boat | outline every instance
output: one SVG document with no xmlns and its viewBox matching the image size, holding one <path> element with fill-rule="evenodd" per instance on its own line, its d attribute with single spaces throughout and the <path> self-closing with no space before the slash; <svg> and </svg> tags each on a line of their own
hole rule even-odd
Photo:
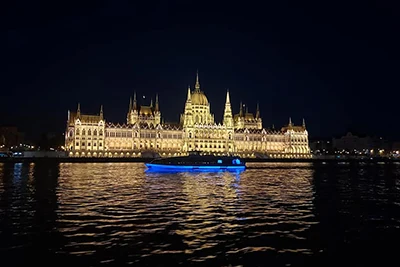
<svg viewBox="0 0 400 267">
<path fill-rule="evenodd" d="M 239 157 L 235 156 L 223 156 L 205 155 L 201 155 L 198 153 L 191 153 L 187 156 L 183 156 L 163 158 L 159 158 L 155 159 L 150 162 L 145 164 L 148 170 L 157 171 L 220 171 L 224 170 L 231 171 L 242 171 L 246 169 L 246 165 L 244 161 Z"/>
</svg>

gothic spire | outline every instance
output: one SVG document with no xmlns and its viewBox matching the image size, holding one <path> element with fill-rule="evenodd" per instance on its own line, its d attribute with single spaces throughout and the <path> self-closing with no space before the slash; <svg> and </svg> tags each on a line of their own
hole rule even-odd
<svg viewBox="0 0 400 267">
<path fill-rule="evenodd" d="M 191 89 L 189 85 L 188 88 L 188 92 L 187 97 L 187 101 L 191 101 Z"/>
<path fill-rule="evenodd" d="M 239 117 L 242 117 L 243 115 L 243 105 L 241 100 L 240 102 L 240 106 Z"/>
<path fill-rule="evenodd" d="M 226 104 L 230 104 L 230 99 L 229 90 L 227 90 L 226 99 Z"/>
<path fill-rule="evenodd" d="M 136 90 L 134 93 L 133 109 L 133 110 L 137 110 L 137 105 L 136 94 Z"/>
<path fill-rule="evenodd" d="M 256 117 L 257 119 L 260 118 L 259 101 L 258 103 L 257 101 L 256 113 Z"/>
<path fill-rule="evenodd" d="M 156 98 L 155 102 L 156 100 L 155 107 L 155 111 L 159 111 L 159 107 L 158 94 L 156 94 Z"/>
<path fill-rule="evenodd" d="M 100 118 L 103 119 L 103 105 L 101 105 L 100 108 Z"/>
<path fill-rule="evenodd" d="M 200 87 L 199 78 L 198 70 L 197 69 L 196 78 L 195 91 L 198 92 L 200 91 Z"/>
<path fill-rule="evenodd" d="M 150 107 L 153 107 L 153 101 L 151 97 Z"/>
<path fill-rule="evenodd" d="M 130 97 L 129 108 L 129 112 L 128 110 L 129 114 L 132 110 L 132 97 Z"/>
<path fill-rule="evenodd" d="M 304 117 L 303 119 L 302 125 L 305 129 L 306 126 Z"/>
<path fill-rule="evenodd" d="M 288 126 L 293 126 L 292 121 L 290 116 L 289 118 L 289 122 Z"/>
<path fill-rule="evenodd" d="M 81 112 L 80 107 L 80 103 L 78 103 L 77 110 L 77 114 L 79 117 Z"/>
<path fill-rule="evenodd" d="M 226 99 L 225 107 L 224 111 L 223 124 L 229 127 L 231 127 L 233 126 L 232 113 L 230 101 L 229 90 L 227 90 Z"/>
</svg>

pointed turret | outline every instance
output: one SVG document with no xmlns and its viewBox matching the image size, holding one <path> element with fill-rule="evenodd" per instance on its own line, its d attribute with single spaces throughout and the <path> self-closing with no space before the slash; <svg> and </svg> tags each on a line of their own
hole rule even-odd
<svg viewBox="0 0 400 267">
<path fill-rule="evenodd" d="M 290 116 L 289 118 L 289 122 L 288 126 L 293 126 L 292 121 Z"/>
<path fill-rule="evenodd" d="M 78 103 L 77 110 L 77 116 L 79 117 L 81 114 L 80 103 Z"/>
<path fill-rule="evenodd" d="M 196 78 L 195 91 L 198 92 L 200 91 L 200 87 L 199 78 L 198 70 L 197 69 Z"/>
<path fill-rule="evenodd" d="M 129 113 L 131 113 L 132 109 L 132 97 L 130 97 L 129 106 L 128 114 Z"/>
<path fill-rule="evenodd" d="M 306 128 L 305 119 L 303 117 L 302 125 L 305 129 Z"/>
<path fill-rule="evenodd" d="M 242 117 L 243 115 L 243 105 L 241 100 L 240 105 L 239 117 Z"/>
<path fill-rule="evenodd" d="M 190 86 L 188 86 L 187 99 L 185 105 L 184 113 L 182 114 L 181 119 L 181 123 L 183 123 L 185 125 L 192 125 L 193 121 L 192 120 L 192 111 L 191 94 L 191 90 Z"/>
<path fill-rule="evenodd" d="M 273 123 L 272 126 L 272 130 L 275 130 L 275 127 Z"/>
<path fill-rule="evenodd" d="M 260 117 L 259 102 L 257 102 L 256 113 L 256 119 L 259 119 Z"/>
<path fill-rule="evenodd" d="M 134 92 L 134 97 L 133 106 L 133 110 L 137 110 L 137 103 L 136 96 L 136 92 Z"/>
<path fill-rule="evenodd" d="M 103 105 L 101 105 L 100 108 L 100 117 L 102 121 L 103 119 Z"/>
<path fill-rule="evenodd" d="M 188 87 L 187 100 L 187 101 L 191 101 L 191 89 L 189 85 Z"/>
<path fill-rule="evenodd" d="M 248 106 L 246 106 L 246 114 L 249 113 L 248 110 Z"/>
<path fill-rule="evenodd" d="M 156 94 L 156 100 L 155 107 L 155 111 L 159 111 L 159 107 L 158 94 Z"/>
<path fill-rule="evenodd" d="M 227 90 L 226 99 L 226 104 L 230 104 L 230 99 L 229 90 Z"/>
<path fill-rule="evenodd" d="M 226 99 L 225 108 L 224 113 L 223 124 L 229 127 L 232 127 L 233 125 L 232 113 L 230 101 L 229 90 L 227 90 Z"/>
<path fill-rule="evenodd" d="M 150 107 L 152 108 L 153 106 L 153 101 L 151 97 Z"/>
</svg>

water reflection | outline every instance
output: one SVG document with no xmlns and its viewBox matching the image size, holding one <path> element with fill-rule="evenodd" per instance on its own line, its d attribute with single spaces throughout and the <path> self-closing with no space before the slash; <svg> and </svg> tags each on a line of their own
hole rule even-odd
<svg viewBox="0 0 400 267">
<path fill-rule="evenodd" d="M 359 257 L 367 250 L 371 255 L 376 241 L 389 252 L 392 248 L 381 243 L 383 239 L 394 241 L 400 235 L 395 231 L 400 225 L 399 168 L 384 165 L 376 166 L 321 165 L 316 167 L 309 163 L 249 163 L 249 169 L 240 173 L 224 172 L 206 173 L 162 173 L 146 172 L 143 163 L 86 163 L 38 164 L 0 164 L 0 252 L 3 259 L 13 260 L 16 264 L 42 262 L 43 258 L 53 263 L 83 264 L 89 266 L 107 264 L 123 265 L 128 263 L 149 266 L 190 264 L 221 266 L 235 265 L 254 266 L 272 265 L 289 266 L 297 265 L 302 266 L 318 262 L 321 267 L 331 264 L 343 265 L 344 256 L 356 259 L 346 251 L 351 251 Z"/>
<path fill-rule="evenodd" d="M 319 166 L 315 168 L 314 189 L 316 193 L 315 203 L 317 218 L 320 223 L 316 231 L 319 236 L 316 244 L 322 252 L 320 258 L 330 266 L 346 265 L 357 266 L 367 266 L 372 261 L 379 259 L 380 265 L 389 265 L 396 257 L 396 249 L 391 245 L 400 238 L 398 229 L 400 225 L 399 215 L 400 209 L 399 203 L 400 191 L 396 185 L 399 181 L 400 175 L 400 168 L 396 165 L 378 165 L 366 164 L 362 166 L 349 166 L 338 168 L 332 165 L 323 167 Z"/>
<path fill-rule="evenodd" d="M 58 164 L 48 165 L 21 163 L 12 164 L 6 163 L 0 165 L 0 190 L 1 194 L 0 205 L 0 222 L 1 226 L 0 241 L 0 249 L 6 256 L 12 259 L 15 264 L 30 262 L 34 258 L 50 257 L 57 248 L 56 244 L 62 244 L 58 240 L 56 225 L 56 219 L 57 201 L 55 193 L 55 189 L 57 185 L 58 171 Z"/>
</svg>

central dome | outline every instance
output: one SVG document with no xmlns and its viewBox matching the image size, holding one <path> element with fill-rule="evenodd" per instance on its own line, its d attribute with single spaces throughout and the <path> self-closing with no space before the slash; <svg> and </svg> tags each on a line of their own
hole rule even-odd
<svg viewBox="0 0 400 267">
<path fill-rule="evenodd" d="M 192 104 L 197 105 L 208 105 L 208 100 L 204 93 L 200 91 L 195 90 L 191 95 L 191 100 Z"/>
</svg>

